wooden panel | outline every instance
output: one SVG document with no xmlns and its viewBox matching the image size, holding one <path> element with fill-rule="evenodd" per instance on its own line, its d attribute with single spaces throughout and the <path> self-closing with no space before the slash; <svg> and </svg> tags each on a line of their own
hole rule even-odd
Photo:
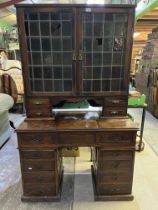
<svg viewBox="0 0 158 210">
<path fill-rule="evenodd" d="M 127 100 L 125 99 L 114 97 L 106 97 L 105 100 L 105 106 L 113 106 L 111 107 L 125 106 L 127 105 Z"/>
<path fill-rule="evenodd" d="M 39 98 L 33 97 L 35 98 L 31 98 L 27 99 L 28 105 L 29 106 L 33 106 L 31 105 L 37 106 L 37 107 L 42 105 L 46 105 L 50 106 L 50 103 L 49 98 Z"/>
<path fill-rule="evenodd" d="M 41 184 L 42 183 L 46 183 L 50 182 L 54 183 L 56 182 L 55 175 L 56 177 L 56 173 L 54 171 L 48 172 L 50 171 L 42 171 L 38 172 L 27 172 L 23 173 L 23 182 L 26 183 L 37 183 Z"/>
<path fill-rule="evenodd" d="M 98 164 L 98 170 L 105 171 L 117 171 L 115 172 L 122 171 L 131 171 L 132 167 L 132 161 L 126 160 L 120 160 L 122 161 L 116 160 L 118 161 L 112 160 L 114 161 L 99 161 Z"/>
<path fill-rule="evenodd" d="M 52 171 L 56 170 L 56 165 L 55 160 L 45 159 L 46 160 L 40 159 L 23 159 L 22 162 L 22 169 L 24 172 L 35 171 Z"/>
<path fill-rule="evenodd" d="M 105 109 L 103 111 L 105 116 L 110 117 L 125 116 L 127 112 L 127 109 L 124 107 L 120 107 L 116 106 L 118 107 L 105 107 Z"/>
<path fill-rule="evenodd" d="M 20 151 L 21 158 L 24 159 L 55 159 L 55 151 Z"/>
<path fill-rule="evenodd" d="M 27 110 L 27 116 L 30 117 L 51 117 L 52 115 L 52 114 L 49 107 L 45 106 L 40 107 L 42 106 L 38 107 L 29 107 L 31 108 Z"/>
<path fill-rule="evenodd" d="M 99 159 L 102 160 L 132 160 L 134 155 L 134 151 L 119 151 L 117 150 L 113 151 L 109 151 L 100 149 L 100 151 L 98 155 L 99 155 Z"/>
<path fill-rule="evenodd" d="M 121 132 L 98 132 L 96 135 L 96 143 L 99 144 L 103 144 L 107 145 L 106 144 L 122 146 L 123 145 L 135 145 L 135 143 L 133 139 L 132 132 L 123 132 L 119 131 Z"/>
<path fill-rule="evenodd" d="M 54 145 L 57 141 L 57 138 L 56 133 L 50 133 L 52 134 L 46 133 L 42 133 L 38 132 L 36 133 L 22 133 L 18 134 L 18 141 L 20 148 L 25 147 L 45 147 Z"/>
<path fill-rule="evenodd" d="M 51 182 L 52 183 L 43 184 L 39 184 L 41 185 L 33 183 L 29 184 L 23 184 L 24 196 L 48 196 L 55 195 L 56 193 L 56 184 L 55 184 Z"/>
</svg>

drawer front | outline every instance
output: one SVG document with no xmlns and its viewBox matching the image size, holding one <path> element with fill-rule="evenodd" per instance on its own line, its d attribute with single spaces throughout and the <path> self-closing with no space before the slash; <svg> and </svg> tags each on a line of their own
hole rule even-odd
<svg viewBox="0 0 158 210">
<path fill-rule="evenodd" d="M 28 106 L 32 106 L 30 107 L 34 106 L 36 107 L 45 106 L 50 106 L 50 103 L 49 98 L 37 98 L 33 97 L 35 98 L 30 98 L 27 100 Z"/>
<path fill-rule="evenodd" d="M 106 98 L 105 99 L 105 106 L 118 107 L 123 106 L 127 106 L 127 100 L 125 98 L 113 97 L 108 97 Z"/>
<path fill-rule="evenodd" d="M 26 184 L 24 182 L 23 186 L 24 196 L 52 196 L 56 195 L 56 184 L 51 182 L 52 183 L 38 184 L 36 183 Z"/>
<path fill-rule="evenodd" d="M 55 144 L 56 144 L 57 140 L 57 136 L 56 133 L 18 133 L 18 141 L 19 145 L 21 148 L 24 147 L 44 147 L 51 146 Z"/>
<path fill-rule="evenodd" d="M 119 131 L 121 132 L 110 132 L 106 131 L 108 132 L 98 132 L 96 135 L 96 143 L 99 144 L 104 144 L 119 145 L 119 146 L 126 145 L 135 145 L 135 142 L 133 137 L 133 133 L 131 132 Z"/>
<path fill-rule="evenodd" d="M 104 172 L 111 171 L 116 172 L 118 171 L 131 172 L 132 167 L 133 163 L 133 161 L 125 160 L 115 160 L 117 161 L 113 160 L 115 161 L 99 161 L 98 164 L 98 170 L 103 172 L 104 170 Z"/>
<path fill-rule="evenodd" d="M 27 116 L 30 117 L 34 117 L 38 118 L 39 117 L 51 117 L 52 115 L 49 107 L 45 107 L 41 106 L 43 107 L 31 107 L 28 109 L 27 110 Z"/>
<path fill-rule="evenodd" d="M 59 143 L 63 144 L 64 145 L 68 145 L 73 144 L 73 146 L 78 145 L 80 146 L 85 145 L 94 144 L 95 142 L 95 134 L 88 133 L 78 132 L 73 133 L 72 131 L 71 133 L 69 132 L 70 133 L 64 132 L 63 133 L 59 133 Z"/>
<path fill-rule="evenodd" d="M 50 171 L 42 171 L 38 172 L 27 172 L 23 173 L 23 182 L 26 183 L 46 183 L 50 182 L 55 183 L 56 179 L 55 178 L 55 173 L 54 171 L 48 172 Z"/>
<path fill-rule="evenodd" d="M 55 159 L 56 155 L 55 151 L 20 151 L 20 155 L 22 159 Z"/>
<path fill-rule="evenodd" d="M 127 194 L 131 194 L 132 186 L 131 184 L 100 184 L 98 185 L 97 186 L 97 193 L 101 195 L 116 195 Z"/>
<path fill-rule="evenodd" d="M 127 109 L 124 107 L 106 107 L 104 111 L 104 115 L 108 117 L 114 117 L 117 116 L 115 117 L 120 116 L 125 116 L 127 113 Z"/>
<path fill-rule="evenodd" d="M 132 173 L 124 173 L 121 172 L 117 173 L 98 173 L 97 175 L 97 179 L 98 179 L 100 183 L 112 184 L 116 183 L 114 184 L 124 183 L 128 183 L 132 181 Z"/>
<path fill-rule="evenodd" d="M 108 151 L 100 149 L 98 156 L 99 156 L 99 160 L 132 160 L 134 156 L 134 151 L 118 151 L 120 150 L 112 151 Z"/>
<path fill-rule="evenodd" d="M 36 159 L 23 159 L 22 162 L 22 171 L 25 172 L 30 172 L 34 171 L 32 172 L 39 171 L 52 171 L 56 170 L 56 165 L 55 160 L 45 159 L 46 160 Z"/>
</svg>

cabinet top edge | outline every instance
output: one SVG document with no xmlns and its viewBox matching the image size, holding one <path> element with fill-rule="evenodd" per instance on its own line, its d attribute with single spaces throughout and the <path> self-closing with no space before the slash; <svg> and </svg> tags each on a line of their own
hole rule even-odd
<svg viewBox="0 0 158 210">
<path fill-rule="evenodd" d="M 98 8 L 104 8 L 102 7 L 107 8 L 134 8 L 137 6 L 133 4 L 134 5 L 122 4 L 67 4 L 69 3 L 65 4 L 55 4 L 51 3 L 53 4 L 15 4 L 15 7 L 18 8 L 34 8 L 38 7 L 38 8 L 42 7 L 46 7 L 44 8 L 52 6 L 55 7 L 70 7 L 85 8 L 91 7 Z"/>
</svg>

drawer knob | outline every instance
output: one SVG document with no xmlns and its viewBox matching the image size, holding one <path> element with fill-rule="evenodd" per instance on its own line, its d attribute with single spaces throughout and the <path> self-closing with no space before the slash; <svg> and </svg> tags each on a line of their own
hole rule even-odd
<svg viewBox="0 0 158 210">
<path fill-rule="evenodd" d="M 42 105 L 42 102 L 37 101 L 33 104 L 38 105 Z"/>
<path fill-rule="evenodd" d="M 28 170 L 32 170 L 33 168 L 32 167 L 28 167 Z"/>
<path fill-rule="evenodd" d="M 112 103 L 115 104 L 119 104 L 121 102 L 118 100 L 113 100 Z"/>
<path fill-rule="evenodd" d="M 41 112 L 37 112 L 36 114 L 37 116 L 41 116 L 43 114 Z"/>
<path fill-rule="evenodd" d="M 118 114 L 118 111 L 111 111 L 111 114 L 114 115 Z"/>
</svg>

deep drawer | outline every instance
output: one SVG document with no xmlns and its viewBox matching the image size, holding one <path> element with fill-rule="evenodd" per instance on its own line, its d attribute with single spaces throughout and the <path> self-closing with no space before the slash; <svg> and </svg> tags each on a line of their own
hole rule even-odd
<svg viewBox="0 0 158 210">
<path fill-rule="evenodd" d="M 96 143 L 101 144 L 102 144 L 121 145 L 119 146 L 124 145 L 135 145 L 135 142 L 133 137 L 133 133 L 131 132 L 122 131 L 118 132 L 120 131 L 114 132 L 110 132 L 106 131 L 108 132 L 98 132 L 96 135 Z"/>
<path fill-rule="evenodd" d="M 105 100 L 105 106 L 113 106 L 111 107 L 125 106 L 127 105 L 127 100 L 122 98 L 116 97 L 107 97 Z"/>
<path fill-rule="evenodd" d="M 134 156 L 134 151 L 118 151 L 120 150 L 113 151 L 109 151 L 100 149 L 99 152 L 99 160 L 132 160 Z"/>
<path fill-rule="evenodd" d="M 123 116 L 125 116 L 127 113 L 127 109 L 124 107 L 107 107 L 102 111 L 104 111 L 104 115 L 108 117 Z"/>
<path fill-rule="evenodd" d="M 113 171 L 115 172 L 123 170 L 127 172 L 130 171 L 131 171 L 132 167 L 133 161 L 125 160 L 110 160 L 112 161 L 108 160 L 110 161 L 99 161 L 98 164 L 98 170 L 106 172 L 107 171 Z"/>
<path fill-rule="evenodd" d="M 75 133 L 71 132 L 72 133 L 68 132 L 70 133 L 64 132 L 60 133 L 59 134 L 59 143 L 66 145 L 74 144 L 77 145 L 81 145 L 79 146 L 93 144 L 95 143 L 95 135 L 90 133 L 76 132 Z"/>
<path fill-rule="evenodd" d="M 57 140 L 56 133 L 18 133 L 18 142 L 20 147 L 45 147 L 50 146 L 56 144 Z"/>
<path fill-rule="evenodd" d="M 37 98 L 33 97 L 35 98 L 30 98 L 27 100 L 28 106 L 35 106 L 40 107 L 38 106 L 48 105 L 49 107 L 50 103 L 49 98 Z"/>
<path fill-rule="evenodd" d="M 50 182 L 55 183 L 56 181 L 56 177 L 55 177 L 56 175 L 54 171 L 41 171 L 39 172 L 27 172 L 23 173 L 23 182 L 26 183 L 46 183 Z"/>
<path fill-rule="evenodd" d="M 56 155 L 56 152 L 54 151 L 20 151 L 21 158 L 24 159 L 55 159 Z"/>
<path fill-rule="evenodd" d="M 130 184 L 99 184 L 97 187 L 97 193 L 101 195 L 117 195 L 126 194 L 130 194 L 132 189 L 132 185 Z"/>
<path fill-rule="evenodd" d="M 127 183 L 131 182 L 132 178 L 131 180 L 132 176 L 132 173 L 121 173 L 123 172 L 115 173 L 108 173 L 104 172 L 106 173 L 99 173 L 97 174 L 97 178 L 99 181 L 99 182 L 108 184 L 112 183 L 110 184 L 118 183 L 116 184 L 121 183 Z"/>
<path fill-rule="evenodd" d="M 25 184 L 25 183 L 23 184 L 24 196 L 51 196 L 56 195 L 56 184 L 51 182 L 52 183 L 38 184 L 37 183 Z"/>
<path fill-rule="evenodd" d="M 56 170 L 56 167 L 55 160 L 45 159 L 46 160 L 36 159 L 23 159 L 22 162 L 22 169 L 24 172 L 35 171 L 52 171 Z"/>
<path fill-rule="evenodd" d="M 43 107 L 33 107 L 35 108 L 31 107 L 31 108 L 27 110 L 27 116 L 30 117 L 38 117 L 36 118 L 41 117 L 51 117 L 52 115 L 49 107 L 41 106 Z"/>
</svg>

